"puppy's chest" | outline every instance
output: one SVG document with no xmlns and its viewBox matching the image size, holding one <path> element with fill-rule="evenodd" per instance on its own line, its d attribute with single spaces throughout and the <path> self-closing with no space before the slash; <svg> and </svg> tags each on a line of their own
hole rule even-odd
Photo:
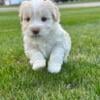
<svg viewBox="0 0 100 100">
<path fill-rule="evenodd" d="M 37 40 L 33 40 L 32 44 L 46 57 L 47 57 L 51 54 L 50 53 L 55 45 L 57 43 L 53 40 L 47 39 L 39 39 Z"/>
</svg>

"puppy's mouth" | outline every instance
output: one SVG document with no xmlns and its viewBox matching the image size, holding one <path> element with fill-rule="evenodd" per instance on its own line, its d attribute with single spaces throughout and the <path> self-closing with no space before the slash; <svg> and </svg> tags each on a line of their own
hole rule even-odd
<svg viewBox="0 0 100 100">
<path fill-rule="evenodd" d="M 36 34 L 34 35 L 33 33 L 32 38 L 38 38 L 42 36 L 40 34 Z"/>
</svg>

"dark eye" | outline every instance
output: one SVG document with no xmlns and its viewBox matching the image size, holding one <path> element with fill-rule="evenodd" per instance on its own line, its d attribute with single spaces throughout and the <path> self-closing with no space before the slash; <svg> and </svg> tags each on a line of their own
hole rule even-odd
<svg viewBox="0 0 100 100">
<path fill-rule="evenodd" d="M 47 21 L 47 18 L 46 17 L 42 17 L 41 19 L 43 22 Z"/>
<path fill-rule="evenodd" d="M 30 21 L 30 17 L 28 17 L 25 19 L 28 23 Z"/>
</svg>

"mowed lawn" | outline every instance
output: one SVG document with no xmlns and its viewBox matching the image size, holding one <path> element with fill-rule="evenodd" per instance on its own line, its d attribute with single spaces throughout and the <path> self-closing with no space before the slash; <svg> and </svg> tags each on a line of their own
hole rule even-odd
<svg viewBox="0 0 100 100">
<path fill-rule="evenodd" d="M 43 70 L 38 71 L 34 71 L 32 70 L 30 64 L 29 66 L 28 60 L 24 54 L 21 30 L 18 16 L 18 12 L 0 12 L 0 100 L 100 100 L 100 8 L 79 8 L 75 9 L 64 9 L 60 10 L 61 12 L 61 24 L 63 25 L 64 29 L 68 31 L 70 33 L 72 40 L 72 49 L 69 58 L 68 63 L 63 65 L 62 71 L 58 74 L 52 74 L 48 73 L 46 68 Z"/>
</svg>

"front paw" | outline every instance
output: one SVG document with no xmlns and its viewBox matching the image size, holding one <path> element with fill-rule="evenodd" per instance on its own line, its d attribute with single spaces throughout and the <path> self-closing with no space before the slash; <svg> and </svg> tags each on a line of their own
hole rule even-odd
<svg viewBox="0 0 100 100">
<path fill-rule="evenodd" d="M 48 71 L 51 73 L 59 73 L 61 70 L 61 65 L 59 64 L 53 63 L 55 64 L 50 64 L 48 67 Z"/>
<path fill-rule="evenodd" d="M 44 68 L 46 65 L 46 61 L 44 60 L 38 60 L 34 61 L 32 68 L 33 70 L 37 70 L 41 68 Z"/>
</svg>

